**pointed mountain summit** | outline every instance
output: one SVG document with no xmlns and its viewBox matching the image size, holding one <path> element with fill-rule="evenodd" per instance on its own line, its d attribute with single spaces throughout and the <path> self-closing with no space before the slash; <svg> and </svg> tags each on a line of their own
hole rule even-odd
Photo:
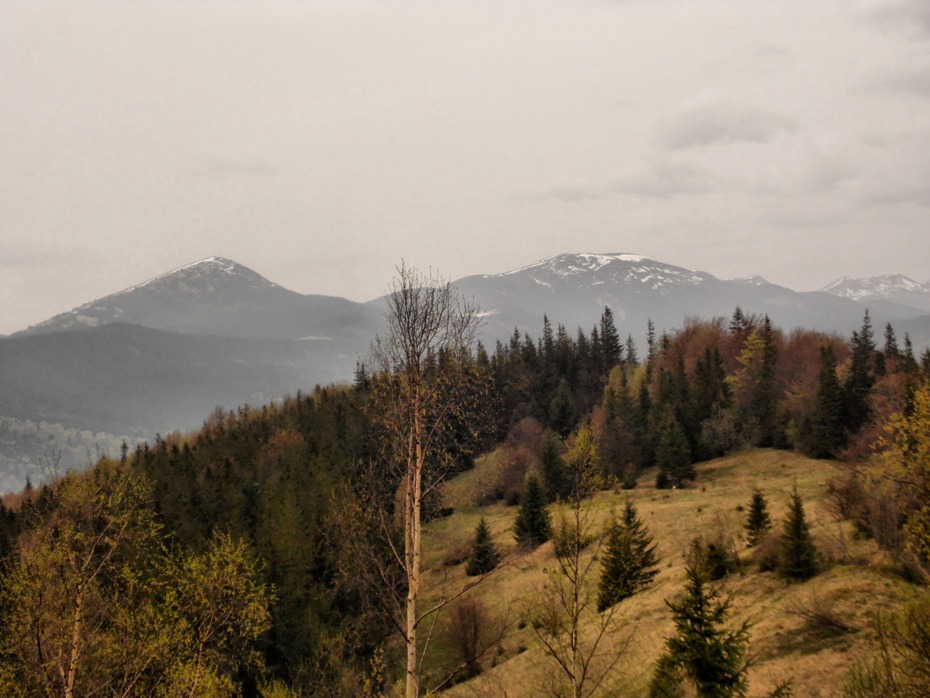
<svg viewBox="0 0 930 698">
<path fill-rule="evenodd" d="M 844 276 L 828 285 L 821 290 L 832 295 L 850 299 L 865 304 L 886 301 L 904 305 L 930 312 L 930 283 L 922 284 L 906 276 L 899 274 L 857 278 Z"/>
<path fill-rule="evenodd" d="M 183 266 L 139 284 L 58 315 L 21 333 L 31 335 L 93 328 L 116 323 L 128 324 L 186 334 L 262 338 L 308 339 L 361 338 L 356 336 L 364 332 L 366 342 L 373 317 L 372 311 L 361 304 L 337 297 L 298 294 L 273 283 L 251 269 L 226 258 L 215 256 Z"/>
<path fill-rule="evenodd" d="M 165 290 L 173 288 L 180 291 L 196 294 L 213 292 L 236 286 L 249 287 L 253 289 L 263 289 L 278 288 L 276 285 L 252 270 L 231 260 L 222 257 L 214 256 L 178 268 L 137 285 L 122 292 L 127 293 L 145 288 Z"/>
</svg>

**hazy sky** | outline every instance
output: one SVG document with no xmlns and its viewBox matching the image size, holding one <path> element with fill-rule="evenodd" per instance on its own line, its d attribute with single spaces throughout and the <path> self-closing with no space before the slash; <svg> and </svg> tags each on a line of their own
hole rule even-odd
<svg viewBox="0 0 930 698">
<path fill-rule="evenodd" d="M 452 276 L 502 272 L 563 251 L 632 252 L 725 277 L 756 275 L 799 290 L 817 289 L 839 276 L 902 272 L 922 282 L 930 280 L 930 3 L 923 1 L 604 0 L 447 0 L 355 2 L 344 0 L 146 0 L 41 2 L 0 0 L 0 333 L 11 332 L 201 257 L 225 255 L 294 290 L 368 300 L 384 291 L 400 259 Z"/>
</svg>

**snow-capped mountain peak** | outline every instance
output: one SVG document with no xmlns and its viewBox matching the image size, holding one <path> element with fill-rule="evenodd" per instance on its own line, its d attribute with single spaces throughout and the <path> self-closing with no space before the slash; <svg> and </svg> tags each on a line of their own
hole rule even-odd
<svg viewBox="0 0 930 698">
<path fill-rule="evenodd" d="M 666 287 L 699 284 L 715 279 L 711 275 L 652 260 L 640 255 L 625 253 L 576 253 L 553 256 L 527 266 L 498 275 L 502 277 L 522 276 L 532 278 L 537 284 L 550 287 L 579 284 L 587 285 L 618 284 L 637 286 L 641 289 L 662 292 Z"/>
<path fill-rule="evenodd" d="M 151 286 L 157 286 L 167 283 L 178 283 L 189 286 L 201 283 L 205 284 L 204 290 L 216 290 L 212 282 L 221 282 L 236 279 L 243 281 L 253 288 L 273 288 L 277 286 L 255 272 L 231 260 L 216 255 L 183 266 L 148 280 L 136 286 L 129 288 L 119 293 L 127 293 Z"/>
<path fill-rule="evenodd" d="M 862 302 L 873 300 L 887 300 L 915 305 L 919 303 L 918 307 L 930 307 L 930 284 L 922 284 L 902 274 L 892 274 L 865 278 L 842 277 L 824 287 L 821 291 L 834 295 Z"/>
<path fill-rule="evenodd" d="M 291 294 L 250 269 L 223 257 L 213 256 L 181 267 L 100 299 L 95 300 L 56 316 L 27 330 L 31 333 L 58 331 L 98 326 L 118 322 L 140 322 L 155 315 L 163 317 L 162 325 L 171 326 L 173 318 L 181 318 L 186 314 L 196 314 L 197 308 L 212 307 L 218 309 L 232 307 L 249 299 L 256 293 Z"/>
</svg>

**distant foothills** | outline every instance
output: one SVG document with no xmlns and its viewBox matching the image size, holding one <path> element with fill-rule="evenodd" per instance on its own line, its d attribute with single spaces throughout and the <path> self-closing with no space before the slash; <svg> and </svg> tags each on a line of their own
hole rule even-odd
<svg viewBox="0 0 930 698">
<path fill-rule="evenodd" d="M 228 259 L 212 257 L 172 271 L 0 339 L 0 491 L 22 487 L 27 476 L 89 464 L 98 449 L 112 452 L 122 442 L 153 438 L 155 434 L 195 429 L 218 407 L 232 410 L 243 404 L 260 405 L 322 385 L 351 381 L 357 365 L 364 362 L 372 339 L 383 330 L 384 298 L 361 303 L 337 297 L 295 293 Z M 481 342 L 489 353 L 500 343 L 540 337 L 545 321 L 570 333 L 589 332 L 609 306 L 621 335 L 642 347 L 650 325 L 660 334 L 673 334 L 695 319 L 729 318 L 738 306 L 746 316 L 767 317 L 786 334 L 799 327 L 847 337 L 861 325 L 866 309 L 879 331 L 889 325 L 920 354 L 930 345 L 930 286 L 897 274 L 867 279 L 842 278 L 817 292 L 797 292 L 758 277 L 728 280 L 632 254 L 561 254 L 503 274 L 467 276 L 454 282 L 465 297 L 474 299 L 482 314 Z"/>
</svg>

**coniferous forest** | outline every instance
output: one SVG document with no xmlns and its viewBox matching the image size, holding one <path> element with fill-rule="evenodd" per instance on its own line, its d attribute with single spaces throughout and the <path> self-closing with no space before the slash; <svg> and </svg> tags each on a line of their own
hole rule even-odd
<svg viewBox="0 0 930 698">
<path fill-rule="evenodd" d="M 651 326 L 641 347 L 606 307 L 597 326 L 570 330 L 543 317 L 537 338 L 516 331 L 507 343 L 428 346 L 412 360 L 359 362 L 353 384 L 313 388 L 272 404 L 215 411 L 195 433 L 161 435 L 152 442 L 103 457 L 85 473 L 70 473 L 6 498 L 0 507 L 0 553 L 2 561 L 0 696 L 370 696 L 419 695 L 473 685 L 473 695 L 498 695 L 474 682 L 497 662 L 530 651 L 553 666 L 552 687 L 569 695 L 624 695 L 619 666 L 603 660 L 604 651 L 627 652 L 637 628 L 611 625 L 666 573 L 669 549 L 653 545 L 658 531 L 641 505 L 704 488 L 703 462 L 766 448 L 838 463 L 823 489 L 838 530 L 875 546 L 874 561 L 915 592 L 898 608 L 853 631 L 814 600 L 796 613 L 837 642 L 867 634 L 876 650 L 844 671 L 844 695 L 927 696 L 930 651 L 921 622 L 930 620 L 924 585 L 930 562 L 930 351 L 916 357 L 907 336 L 899 343 L 890 325 L 879 338 L 868 317 L 850 338 L 802 330 L 785 333 L 771 319 L 735 311 L 730 318 L 689 321 L 682 329 L 657 335 Z M 820 551 L 797 486 L 779 518 L 763 481 L 745 490 L 741 523 L 723 538 L 710 532 L 680 543 L 687 570 L 664 611 L 675 629 L 650 664 L 645 692 L 654 695 L 815 695 L 790 676 L 761 688 L 746 678 L 753 657 L 748 624 L 728 620 L 739 602 L 720 598 L 720 585 L 751 568 L 780 585 L 801 584 L 844 560 Z M 531 609 L 492 619 L 481 585 L 539 555 L 552 555 Z M 464 544 L 419 559 L 434 532 L 446 530 L 465 512 Z M 423 463 L 417 471 L 396 427 L 420 419 Z M 482 470 L 466 498 L 449 496 L 450 487 Z M 592 506 L 608 495 L 619 503 L 607 521 Z M 411 511 L 423 522 L 422 539 L 411 542 Z M 452 570 L 468 579 L 459 589 L 443 586 Z M 519 630 L 528 639 L 512 650 L 503 638 Z M 409 599 L 414 586 L 421 598 L 412 618 Z M 649 492 L 636 510 L 625 496 Z M 414 498 L 408 485 L 413 472 L 422 482 Z M 386 343 L 380 358 L 396 357 Z"/>
</svg>

